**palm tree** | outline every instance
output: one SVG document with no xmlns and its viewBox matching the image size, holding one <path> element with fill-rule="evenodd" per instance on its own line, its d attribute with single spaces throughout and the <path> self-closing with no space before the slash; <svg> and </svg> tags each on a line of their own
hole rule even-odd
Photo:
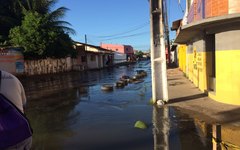
<svg viewBox="0 0 240 150">
<path fill-rule="evenodd" d="M 23 9 L 23 13 L 27 12 L 28 11 L 34 11 L 40 14 L 45 16 L 46 22 L 46 28 L 54 28 L 60 30 L 62 30 L 68 33 L 75 34 L 75 31 L 71 28 L 67 26 L 71 26 L 71 24 L 65 21 L 60 20 L 65 14 L 68 9 L 64 7 L 61 7 L 53 11 L 51 11 L 51 9 L 57 2 L 57 0 L 18 0 L 18 2 L 22 9 Z"/>
<path fill-rule="evenodd" d="M 64 7 L 61 7 L 53 11 L 51 10 L 53 5 L 58 1 L 56 0 L 17 0 L 19 6 L 22 10 L 22 14 L 25 16 L 22 22 L 22 25 L 12 29 L 9 36 L 12 44 L 16 46 L 20 46 L 24 48 L 23 52 L 25 57 L 30 59 L 33 58 L 39 59 L 37 58 L 56 57 L 65 57 L 69 55 L 75 55 L 74 50 L 72 46 L 72 40 L 67 33 L 75 34 L 75 31 L 69 27 L 71 24 L 65 21 L 60 20 L 64 15 L 68 9 Z"/>
<path fill-rule="evenodd" d="M 0 0 L 0 45 L 9 39 L 8 38 L 8 37 L 10 29 L 16 26 L 22 25 L 21 24 L 21 22 L 25 13 L 28 11 L 35 11 L 42 15 L 46 16 L 46 27 L 49 28 L 53 28 L 53 27 L 66 32 L 68 33 L 75 34 L 75 31 L 71 28 L 67 27 L 72 25 L 71 24 L 65 21 L 60 20 L 65 14 L 68 9 L 64 7 L 61 7 L 51 12 L 51 8 L 57 3 L 57 0 Z"/>
<path fill-rule="evenodd" d="M 8 36 L 9 32 L 10 29 L 21 24 L 22 17 L 23 17 L 21 9 L 18 4 L 16 0 L 0 0 L 0 34 L 0 44 L 1 44 L 8 40 Z"/>
</svg>

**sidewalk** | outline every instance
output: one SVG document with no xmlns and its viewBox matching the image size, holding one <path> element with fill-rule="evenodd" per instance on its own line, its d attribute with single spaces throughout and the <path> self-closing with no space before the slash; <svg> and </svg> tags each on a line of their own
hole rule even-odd
<svg viewBox="0 0 240 150">
<path fill-rule="evenodd" d="M 188 114 L 193 117 L 197 118 L 207 123 L 214 124 L 228 125 L 236 127 L 240 129 L 240 106 L 225 104 L 215 101 L 211 99 L 205 94 L 200 91 L 197 87 L 195 87 L 193 83 L 185 77 L 183 73 L 177 68 L 173 69 L 168 69 L 167 74 L 168 72 L 169 101 L 166 106 L 174 106 L 177 108 L 179 108 L 184 112 Z"/>
</svg>

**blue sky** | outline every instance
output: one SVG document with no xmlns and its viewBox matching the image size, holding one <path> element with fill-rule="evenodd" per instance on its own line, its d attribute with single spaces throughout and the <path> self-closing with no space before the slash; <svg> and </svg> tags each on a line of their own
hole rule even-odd
<svg viewBox="0 0 240 150">
<path fill-rule="evenodd" d="M 66 15 L 63 19 L 73 25 L 71 27 L 76 31 L 76 35 L 71 35 L 72 39 L 76 41 L 83 42 L 85 41 L 85 33 L 87 36 L 87 43 L 95 45 L 100 45 L 101 41 L 103 43 L 120 44 L 131 45 L 137 50 L 148 50 L 150 47 L 150 27 L 149 23 L 150 19 L 149 10 L 149 4 L 148 0 L 72 0 L 74 1 L 66 0 L 59 0 L 55 7 L 57 8 L 63 6 L 69 9 Z M 179 19 L 183 17 L 183 13 L 179 4 L 178 5 L 178 0 L 167 0 L 169 20 L 169 25 L 171 28 L 172 21 Z M 181 0 L 181 5 L 184 11 L 185 9 L 185 0 Z M 170 39 L 174 38 L 175 34 L 174 32 L 170 32 Z"/>
</svg>

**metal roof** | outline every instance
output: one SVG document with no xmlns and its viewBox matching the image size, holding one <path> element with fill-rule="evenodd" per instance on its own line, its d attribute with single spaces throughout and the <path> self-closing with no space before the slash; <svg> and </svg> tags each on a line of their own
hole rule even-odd
<svg viewBox="0 0 240 150">
<path fill-rule="evenodd" d="M 74 41 L 74 43 L 78 46 L 85 46 L 89 47 L 94 48 L 101 51 L 102 52 L 109 53 L 113 53 L 113 51 L 103 48 L 99 46 L 92 45 L 84 43 Z M 89 51 L 89 49 L 85 48 L 87 49 L 84 50 Z M 91 51 L 92 50 L 90 50 L 90 51 Z"/>
</svg>

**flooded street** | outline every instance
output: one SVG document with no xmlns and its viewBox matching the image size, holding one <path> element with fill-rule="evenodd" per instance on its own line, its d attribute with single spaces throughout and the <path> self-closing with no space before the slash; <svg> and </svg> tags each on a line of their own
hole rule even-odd
<svg viewBox="0 0 240 150">
<path fill-rule="evenodd" d="M 27 95 L 28 101 L 26 113 L 31 123 L 34 132 L 33 141 L 33 150 L 116 150 L 188 150 L 205 150 L 212 149 L 211 126 L 192 118 L 189 118 L 186 114 L 182 114 L 178 108 L 170 107 L 156 108 L 149 104 L 151 97 L 151 70 L 149 61 L 143 61 L 132 65 L 93 71 L 81 72 L 76 72 L 30 77 L 21 79 Z M 136 84 L 129 84 L 123 88 L 116 88 L 111 92 L 106 92 L 101 90 L 101 85 L 105 83 L 114 83 L 123 75 L 133 76 L 137 70 L 144 70 L 148 73 L 147 77 L 143 78 L 144 82 Z M 148 127 L 146 130 L 134 128 L 134 123 L 139 120 L 145 122 Z"/>
</svg>

